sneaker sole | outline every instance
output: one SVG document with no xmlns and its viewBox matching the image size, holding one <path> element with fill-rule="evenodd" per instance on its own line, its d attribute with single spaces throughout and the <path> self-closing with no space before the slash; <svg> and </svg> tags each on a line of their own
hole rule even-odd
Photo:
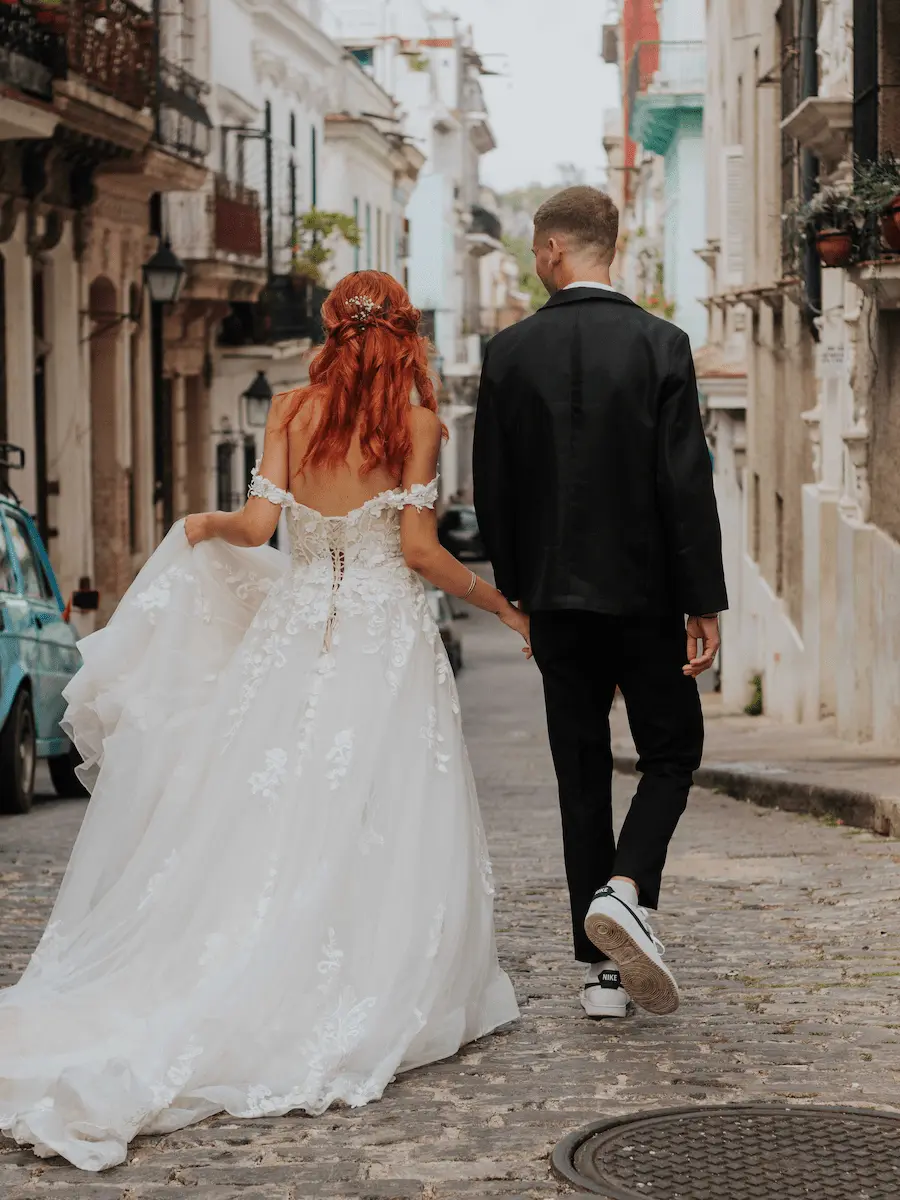
<svg viewBox="0 0 900 1200">
<path fill-rule="evenodd" d="M 652 961 L 624 928 L 611 918 L 602 914 L 589 914 L 585 922 L 585 930 L 592 943 L 615 963 L 620 972 L 622 985 L 637 1005 L 655 1015 L 669 1015 L 678 1009 L 679 1001 L 677 986 L 665 970 Z"/>
</svg>

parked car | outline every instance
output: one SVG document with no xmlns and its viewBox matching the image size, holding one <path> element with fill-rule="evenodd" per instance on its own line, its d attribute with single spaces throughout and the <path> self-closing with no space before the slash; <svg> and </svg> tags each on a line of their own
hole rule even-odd
<svg viewBox="0 0 900 1200">
<path fill-rule="evenodd" d="M 441 544 L 459 560 L 484 561 L 487 557 L 474 506 L 461 504 L 451 504 L 442 514 L 438 523 L 438 534 Z"/>
<path fill-rule="evenodd" d="M 55 790 L 62 796 L 85 794 L 75 772 L 79 757 L 59 725 L 66 706 L 61 694 L 81 663 L 76 634 L 68 620 L 60 591 L 38 530 L 9 487 L 0 484 L 0 813 L 27 813 L 33 801 L 36 761 L 46 758 Z M 24 468 L 24 452 L 18 447 L 0 442 L 0 482 L 13 470 Z M 82 610 L 97 608 L 96 593 L 77 593 L 72 601 Z"/>
<path fill-rule="evenodd" d="M 446 648 L 452 671 L 456 674 L 462 669 L 463 659 L 462 642 L 456 627 L 456 620 L 447 593 L 426 584 L 426 597 Z"/>
</svg>

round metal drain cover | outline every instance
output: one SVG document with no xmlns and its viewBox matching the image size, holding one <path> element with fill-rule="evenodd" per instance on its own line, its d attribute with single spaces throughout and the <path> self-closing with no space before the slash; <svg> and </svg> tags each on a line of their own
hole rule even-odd
<svg viewBox="0 0 900 1200">
<path fill-rule="evenodd" d="M 689 1108 L 637 1115 L 598 1123 L 567 1137 L 555 1149 L 552 1160 L 556 1174 L 587 1192 L 615 1200 L 654 1197 L 658 1200 L 888 1200 L 900 1199 L 900 1118 L 888 1114 L 843 1108 L 748 1105 Z"/>
</svg>

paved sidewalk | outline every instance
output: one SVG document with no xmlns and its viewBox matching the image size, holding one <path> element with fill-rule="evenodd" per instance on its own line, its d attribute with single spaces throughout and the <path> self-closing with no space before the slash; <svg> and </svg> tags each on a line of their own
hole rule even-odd
<svg viewBox="0 0 900 1200">
<path fill-rule="evenodd" d="M 593 1120 L 620 1113 L 704 1103 L 762 1100 L 870 1106 L 900 1111 L 900 842 L 696 791 L 672 850 L 659 929 L 684 992 L 683 1008 L 671 1018 L 635 1017 L 623 1023 L 592 1023 L 583 1016 L 577 999 L 581 973 L 571 960 L 554 781 L 545 743 L 538 672 L 518 655 L 514 638 L 489 618 L 478 616 L 462 624 L 468 668 L 460 679 L 465 718 L 497 873 L 499 947 L 522 1006 L 522 1021 L 449 1060 L 398 1079 L 380 1103 L 315 1119 L 301 1117 L 243 1122 L 224 1117 L 164 1138 L 140 1139 L 128 1164 L 100 1177 L 86 1177 L 57 1161 L 43 1162 L 0 1140 L 0 1198 L 13 1200 L 167 1200 L 184 1195 L 201 1200 L 548 1200 L 568 1192 L 549 1175 L 548 1153 L 563 1135 Z M 47 802 L 26 817 L 0 820 L 0 972 L 7 983 L 16 977 L 39 935 L 80 817 L 81 805 Z M 620 814 L 634 780 L 621 779 L 618 787 Z"/>
<path fill-rule="evenodd" d="M 858 745 L 836 738 L 833 721 L 824 721 L 816 726 L 789 726 L 767 718 L 723 713 L 719 696 L 712 694 L 703 697 L 706 717 L 706 741 L 704 762 L 695 782 L 735 797 L 791 811 L 808 813 L 882 834 L 900 837 L 900 755 L 869 745 Z M 627 773 L 634 769 L 635 752 L 621 698 L 612 716 L 614 752 L 618 769 Z"/>
</svg>

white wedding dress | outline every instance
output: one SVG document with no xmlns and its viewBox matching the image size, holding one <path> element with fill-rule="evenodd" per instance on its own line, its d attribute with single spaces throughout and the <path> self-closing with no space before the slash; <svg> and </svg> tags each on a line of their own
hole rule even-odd
<svg viewBox="0 0 900 1200">
<path fill-rule="evenodd" d="M 325 518 L 257 476 L 251 490 L 286 509 L 291 556 L 266 547 L 247 551 L 213 540 L 190 550 L 179 522 L 141 572 L 106 628 L 81 642 L 85 664 L 68 688 L 67 727 L 85 761 L 84 776 L 93 793 L 49 926 L 20 983 L 0 994 L 0 1130 L 44 1156 L 59 1154 L 88 1171 L 122 1163 L 135 1134 L 172 1131 L 223 1110 L 240 1117 L 323 1111 L 337 1101 L 356 1107 L 379 1097 L 395 1073 L 436 1060 L 519 1015 L 510 982 L 498 965 L 493 931 L 491 867 L 462 734 L 455 682 L 421 582 L 400 555 L 399 516 L 403 505 L 434 506 L 437 485 L 384 493 L 344 518 Z"/>
</svg>

